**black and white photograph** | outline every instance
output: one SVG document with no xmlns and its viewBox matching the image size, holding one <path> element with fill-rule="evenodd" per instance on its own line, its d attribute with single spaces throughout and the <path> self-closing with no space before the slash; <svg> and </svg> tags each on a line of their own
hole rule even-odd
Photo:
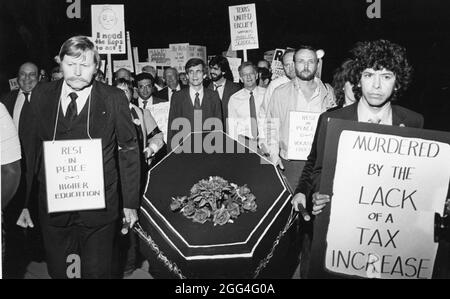
<svg viewBox="0 0 450 299">
<path fill-rule="evenodd" d="M 170 280 L 170 285 L 158 285 L 165 294 L 203 296 L 237 294 L 278 296 L 301 279 L 360 279 L 383 280 L 450 279 L 450 2 L 441 0 L 0 0 L 0 87 L 1 243 L 0 279 L 133 279 Z"/>
</svg>

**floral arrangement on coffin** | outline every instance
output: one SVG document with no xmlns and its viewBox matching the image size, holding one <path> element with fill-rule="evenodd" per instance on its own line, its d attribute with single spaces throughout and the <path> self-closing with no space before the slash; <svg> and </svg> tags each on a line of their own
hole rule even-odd
<svg viewBox="0 0 450 299">
<path fill-rule="evenodd" d="M 235 184 L 231 183 L 220 177 L 217 176 L 208 178 L 210 180 L 201 180 L 192 187 L 190 191 L 190 196 L 182 196 L 172 197 L 172 201 L 170 207 L 173 212 L 180 212 L 186 217 L 193 220 L 193 222 L 204 223 L 211 220 L 215 225 L 224 225 L 228 223 L 233 223 L 233 220 L 237 218 L 245 212 L 255 212 L 257 208 L 256 198 L 249 188 L 245 185 L 240 187 Z"/>
</svg>

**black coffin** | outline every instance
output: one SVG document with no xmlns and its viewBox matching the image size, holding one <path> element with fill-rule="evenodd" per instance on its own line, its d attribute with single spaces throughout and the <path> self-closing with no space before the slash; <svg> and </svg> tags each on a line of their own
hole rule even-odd
<svg viewBox="0 0 450 299">
<path fill-rule="evenodd" d="M 260 262 L 268 255 L 274 242 L 285 226 L 291 212 L 290 199 L 291 195 L 282 177 L 274 166 L 268 162 L 264 158 L 222 132 L 215 131 L 210 133 L 192 133 L 184 140 L 182 145 L 168 155 L 149 172 L 146 189 L 140 211 L 140 224 L 145 234 L 151 238 L 168 265 L 176 265 L 186 278 L 203 278 L 226 277 L 233 278 L 252 277 Z M 243 214 L 231 224 L 215 227 L 211 221 L 204 224 L 195 223 L 180 213 L 175 213 L 170 210 L 171 197 L 189 195 L 190 188 L 200 180 L 209 178 L 211 176 L 219 176 L 240 186 L 246 184 L 255 196 L 258 207 L 256 212 Z M 146 257 L 155 256 L 155 249 L 146 242 L 141 242 L 141 249 Z M 199 142 L 211 143 L 214 139 L 217 152 L 211 153 L 210 149 L 201 146 L 194 151 Z M 184 151 L 180 152 L 184 145 Z"/>
</svg>

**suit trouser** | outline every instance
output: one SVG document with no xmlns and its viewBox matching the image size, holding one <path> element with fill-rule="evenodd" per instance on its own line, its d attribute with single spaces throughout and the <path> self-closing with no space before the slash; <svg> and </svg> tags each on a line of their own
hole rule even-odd
<svg viewBox="0 0 450 299">
<path fill-rule="evenodd" d="M 74 278 L 80 278 L 73 275 L 77 271 L 75 267 L 79 267 L 78 273 L 81 273 L 81 278 L 86 279 L 103 278 L 111 278 L 112 268 L 111 270 L 113 247 L 114 239 L 117 232 L 117 226 L 116 221 L 102 226 L 94 227 L 87 227 L 80 224 L 74 224 L 64 227 L 57 227 L 42 223 L 42 228 L 47 260 L 48 271 L 51 277 L 59 279 Z M 76 265 L 78 256 L 80 265 Z"/>
</svg>

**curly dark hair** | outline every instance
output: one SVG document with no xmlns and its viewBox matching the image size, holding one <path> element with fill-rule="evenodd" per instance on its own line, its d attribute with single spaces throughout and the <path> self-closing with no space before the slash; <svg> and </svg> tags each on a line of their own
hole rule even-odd
<svg viewBox="0 0 450 299">
<path fill-rule="evenodd" d="M 407 88 L 411 81 L 413 70 L 406 57 L 406 49 L 395 43 L 386 40 L 380 39 L 381 40 L 360 42 L 350 51 L 355 62 L 354 68 L 357 75 L 356 77 L 356 81 L 350 83 L 354 84 L 353 91 L 357 100 L 361 99 L 362 91 L 358 85 L 363 71 L 368 68 L 372 68 L 376 70 L 386 69 L 393 72 L 396 78 L 395 83 L 395 88 L 390 99 L 392 101 L 397 100 Z"/>
<path fill-rule="evenodd" d="M 355 71 L 355 64 L 354 60 L 348 59 L 343 62 L 341 66 L 337 68 L 334 74 L 333 79 L 333 83 L 332 83 L 336 98 L 336 102 L 339 107 L 343 107 L 345 101 L 345 97 L 344 86 L 347 81 L 351 83 L 359 80 Z"/>
</svg>

